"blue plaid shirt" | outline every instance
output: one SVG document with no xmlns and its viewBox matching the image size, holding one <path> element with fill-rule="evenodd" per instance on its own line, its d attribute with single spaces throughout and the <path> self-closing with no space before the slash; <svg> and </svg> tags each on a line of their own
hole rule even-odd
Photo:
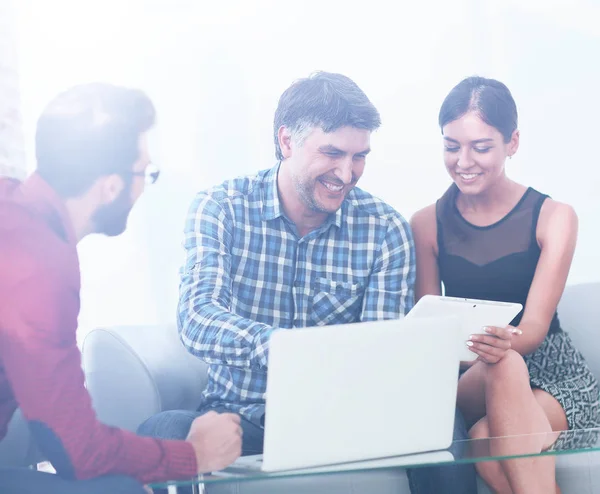
<svg viewBox="0 0 600 494">
<path fill-rule="evenodd" d="M 198 194 L 190 208 L 185 227 L 186 262 L 181 271 L 180 298 L 178 310 L 178 322 L 181 339 L 188 350 L 209 364 L 209 381 L 203 397 L 205 407 L 224 407 L 259 425 L 264 412 L 269 337 L 273 331 L 301 327 L 400 318 L 412 308 L 414 299 L 415 259 L 413 238 L 409 226 L 403 217 L 390 206 L 358 188 L 351 191 L 339 210 L 318 229 L 300 238 L 294 224 L 286 217 L 277 195 L 277 166 L 251 177 L 237 178 Z"/>
</svg>

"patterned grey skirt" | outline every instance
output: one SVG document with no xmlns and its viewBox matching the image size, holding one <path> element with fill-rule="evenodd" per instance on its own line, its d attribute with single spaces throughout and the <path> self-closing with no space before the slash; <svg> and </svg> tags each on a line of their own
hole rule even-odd
<svg viewBox="0 0 600 494">
<path fill-rule="evenodd" d="M 538 349 L 524 358 L 529 370 L 531 386 L 545 391 L 551 395 L 560 403 L 566 414 L 569 430 L 584 429 L 600 427 L 600 391 L 598 383 L 588 366 L 583 356 L 575 347 L 567 332 L 559 331 L 548 335 Z M 598 440 L 596 434 L 583 434 L 566 433 L 557 441 L 552 449 L 570 449 L 578 447 L 585 447 Z"/>
</svg>

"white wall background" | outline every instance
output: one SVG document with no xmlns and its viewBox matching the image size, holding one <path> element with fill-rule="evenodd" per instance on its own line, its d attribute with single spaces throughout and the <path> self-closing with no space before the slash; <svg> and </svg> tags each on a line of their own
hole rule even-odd
<svg viewBox="0 0 600 494">
<path fill-rule="evenodd" d="M 388 201 L 407 217 L 436 199 L 449 183 L 443 167 L 437 113 L 444 96 L 462 77 L 475 74 L 498 78 L 511 88 L 520 112 L 521 150 L 509 164 L 509 172 L 516 178 L 576 207 L 580 217 L 580 240 L 571 275 L 571 282 L 600 280 L 599 243 L 600 200 L 595 195 L 600 186 L 600 160 L 596 146 L 600 132 L 600 5 L 597 0 L 472 0 L 411 2 L 322 0 L 296 2 L 231 0 L 226 2 L 189 0 L 54 0 L 19 0 L 19 49 L 25 125 L 30 157 L 35 120 L 45 103 L 59 91 L 76 83 L 99 80 L 141 87 L 154 99 L 160 120 L 152 139 L 154 159 L 164 173 L 133 210 L 128 231 L 116 240 L 93 236 L 80 243 L 83 286 L 81 332 L 98 325 L 174 322 L 177 299 L 178 269 L 183 258 L 181 245 L 184 216 L 194 192 L 235 175 L 249 173 L 274 165 L 271 124 L 279 95 L 294 80 L 318 69 L 341 72 L 355 79 L 382 113 L 383 126 L 373 137 L 373 151 L 360 186 Z"/>
<path fill-rule="evenodd" d="M 14 4 L 13 0 L 0 0 L 0 176 L 7 176 L 25 178 L 27 164 L 26 163 L 21 115 L 21 105 L 19 89 L 16 38 L 16 21 Z"/>
</svg>

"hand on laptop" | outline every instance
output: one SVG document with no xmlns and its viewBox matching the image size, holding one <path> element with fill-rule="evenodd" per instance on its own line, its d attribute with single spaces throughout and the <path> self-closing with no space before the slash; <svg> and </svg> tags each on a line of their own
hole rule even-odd
<svg viewBox="0 0 600 494">
<path fill-rule="evenodd" d="M 470 336 L 470 340 L 466 343 L 471 351 L 478 355 L 478 359 L 489 364 L 494 364 L 500 361 L 511 347 L 511 341 L 513 337 L 522 334 L 521 330 L 512 326 L 508 326 L 504 328 L 494 327 L 487 327 L 484 329 L 487 334 L 474 334 Z"/>
<path fill-rule="evenodd" d="M 196 454 L 198 473 L 205 473 L 220 470 L 228 466 L 240 457 L 242 445 L 242 432 L 239 415 L 227 413 L 219 414 L 211 411 L 195 419 L 186 440 L 193 445 Z"/>
</svg>

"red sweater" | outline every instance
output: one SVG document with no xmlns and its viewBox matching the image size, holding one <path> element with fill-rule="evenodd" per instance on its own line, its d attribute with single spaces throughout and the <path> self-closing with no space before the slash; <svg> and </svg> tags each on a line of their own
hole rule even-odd
<svg viewBox="0 0 600 494">
<path fill-rule="evenodd" d="M 64 204 L 55 192 L 40 176 L 34 174 L 23 183 L 10 179 L 0 179 L 0 441 L 6 434 L 8 422 L 18 406 L 37 435 L 44 451 L 60 473 L 84 479 L 110 474 L 123 474 L 132 476 L 144 483 L 159 481 L 191 478 L 197 473 L 195 454 L 191 444 L 184 441 L 166 441 L 143 437 L 100 423 L 95 416 L 90 397 L 85 388 L 80 353 L 76 343 L 77 320 L 80 308 L 80 276 L 75 234 Z"/>
</svg>

